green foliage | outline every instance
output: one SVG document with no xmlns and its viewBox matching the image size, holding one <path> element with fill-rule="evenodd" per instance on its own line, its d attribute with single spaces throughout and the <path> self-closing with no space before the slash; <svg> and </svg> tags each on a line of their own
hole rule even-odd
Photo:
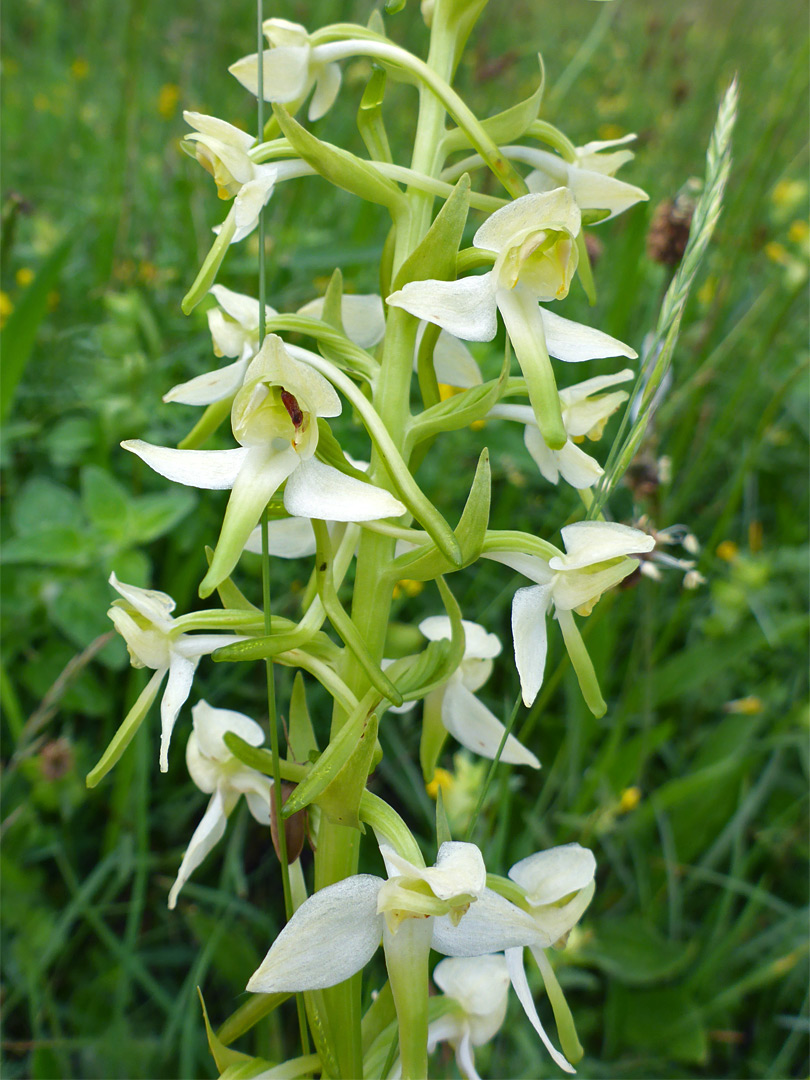
<svg viewBox="0 0 810 1080">
<path fill-rule="evenodd" d="M 543 49 L 549 76 L 541 113 L 580 141 L 640 132 L 632 180 L 651 191 L 651 209 L 699 172 L 719 94 L 739 70 L 741 100 L 728 200 L 684 314 L 671 385 L 634 462 L 652 480 L 616 488 L 609 507 L 617 521 L 648 514 L 658 527 L 683 520 L 704 545 L 697 565 L 708 584 L 686 595 L 676 577 L 633 583 L 582 623 L 609 710 L 602 720 L 588 714 L 560 641 L 552 641 L 546 684 L 532 711 L 518 715 L 516 733 L 544 762 L 539 787 L 501 767 L 481 811 L 488 861 L 506 866 L 539 847 L 579 839 L 595 848 L 599 865 L 597 897 L 556 966 L 586 1047 L 580 1077 L 781 1077 L 803 1074 L 806 1052 L 806 447 L 808 436 L 801 301 L 807 281 L 805 143 L 806 58 L 793 42 L 799 4 L 760 6 L 747 0 L 730 5 L 522 5 L 475 36 L 458 75 L 478 116 L 486 117 L 511 95 L 528 101 L 497 124 L 519 127 L 535 117 L 537 62 L 528 51 L 494 74 L 491 63 L 514 44 L 517 21 Z M 282 919 L 277 867 L 268 841 L 235 813 L 221 859 L 203 866 L 170 920 L 164 898 L 203 800 L 186 780 L 178 752 L 166 777 L 157 775 L 156 716 L 150 714 L 100 796 L 84 791 L 83 777 L 142 689 L 119 641 L 107 643 L 108 574 L 170 590 L 187 608 L 202 569 L 197 552 L 216 537 L 217 499 L 159 485 L 116 450 L 123 437 L 178 441 L 193 421 L 182 405 L 148 411 L 145 404 L 210 363 L 203 317 L 178 314 L 183 290 L 209 244 L 217 202 L 177 151 L 181 104 L 243 121 L 251 106 L 242 90 L 212 76 L 243 51 L 253 8 L 207 3 L 114 7 L 102 0 L 74 12 L 33 0 L 7 13 L 4 144 L 7 182 L 26 202 L 4 240 L 2 289 L 15 308 L 3 336 L 17 341 L 2 396 L 14 406 L 3 429 L 3 791 L 4 1077 L 212 1076 L 195 990 L 203 985 L 214 1025 L 229 1014 Z M 374 290 L 382 212 L 324 199 L 320 180 L 281 187 L 268 211 L 272 303 L 287 311 L 322 291 L 336 262 L 357 292 Z M 525 463 L 519 432 L 489 423 L 476 442 L 468 430 L 441 436 L 421 463 L 419 485 L 455 514 L 468 495 L 458 484 L 488 445 L 492 476 L 491 521 L 547 535 L 549 523 L 580 511 L 571 492 L 551 490 Z M 641 206 L 589 233 L 606 239 L 610 259 L 595 260 L 596 308 L 573 288 L 570 313 L 642 348 L 670 274 L 643 254 L 650 211 Z M 382 778 L 413 810 L 425 848 L 436 840 L 436 815 L 417 768 L 418 724 L 406 713 L 383 734 Z M 508 642 L 508 605 L 516 583 L 499 566 L 482 564 L 451 579 L 460 604 Z M 515 1025 L 478 1063 L 483 1076 L 553 1075 L 530 1034 Z M 222 664 L 212 700 L 261 715 L 263 676 Z M 252 1056 L 277 1061 L 292 1044 L 277 1010 L 239 1043 Z M 291 617 L 305 583 L 303 562 L 281 566 L 273 584 L 274 614 Z M 327 739 L 326 698 L 313 690 L 308 733 L 299 697 L 291 720 L 308 753 Z M 277 12 L 304 22 L 368 14 L 368 5 L 332 2 Z M 401 592 L 395 614 L 407 630 L 438 608 L 433 594 Z M 256 243 L 229 253 L 227 285 L 251 292 Z M 484 694 L 505 720 L 518 687 L 505 673 Z M 502 348 L 475 347 L 488 379 L 498 378 Z M 340 444 L 367 456 L 368 443 L 339 421 Z M 57 280 L 50 261 L 67 234 L 77 236 Z M 345 91 L 358 99 L 372 72 L 361 65 Z M 344 141 L 331 116 L 314 129 L 321 140 Z M 412 90 L 389 84 L 385 93 L 407 113 Z M 212 687 L 201 664 L 200 695 Z"/>
</svg>

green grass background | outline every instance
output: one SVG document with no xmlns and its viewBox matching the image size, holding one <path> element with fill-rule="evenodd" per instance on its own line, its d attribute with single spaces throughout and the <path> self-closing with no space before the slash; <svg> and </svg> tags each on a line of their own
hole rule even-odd
<svg viewBox="0 0 810 1080">
<path fill-rule="evenodd" d="M 533 90 L 541 49 L 549 78 L 543 113 L 578 142 L 637 131 L 637 158 L 621 175 L 649 191 L 652 200 L 593 232 L 606 244 L 596 270 L 597 306 L 573 289 L 564 310 L 641 348 L 671 273 L 644 254 L 651 209 L 699 176 L 719 97 L 736 71 L 742 94 L 726 207 L 685 318 L 671 389 L 656 417 L 644 452 L 671 458 L 671 481 L 641 500 L 622 486 L 609 503 L 616 521 L 648 512 L 659 526 L 685 521 L 701 541 L 702 588 L 685 593 L 676 574 L 607 596 L 583 626 L 610 709 L 599 722 L 586 711 L 555 632 L 543 696 L 517 723 L 545 767 L 537 777 L 500 769 L 478 831 L 489 867 L 502 871 L 534 849 L 575 840 L 593 847 L 599 864 L 597 896 L 557 965 L 586 1050 L 581 1077 L 799 1077 L 807 1074 L 807 140 L 807 52 L 804 4 L 622 1 L 614 4 L 491 1 L 462 63 L 458 83 L 481 116 L 497 111 Z M 196 418 L 159 400 L 168 387 L 213 363 L 203 314 L 182 317 L 178 305 L 224 212 L 207 177 L 179 151 L 183 106 L 251 125 L 254 104 L 224 69 L 255 46 L 251 3 L 19 0 L 4 11 L 3 98 L 3 549 L 2 1070 L 5 1077 L 213 1077 L 194 987 L 201 985 L 215 1023 L 235 1009 L 282 916 L 277 868 L 267 836 L 241 811 L 170 917 L 165 895 L 204 803 L 181 761 L 189 714 L 180 718 L 169 776 L 158 774 L 155 715 L 108 780 L 89 794 L 82 782 L 142 684 L 119 641 L 107 641 L 108 574 L 171 591 L 181 611 L 190 609 L 223 503 L 215 496 L 171 489 L 117 446 L 124 437 L 176 442 Z M 318 294 L 336 264 L 356 291 L 374 290 L 384 216 L 313 180 L 281 186 L 268 209 L 270 302 L 285 311 Z M 420 469 L 420 481 L 452 519 L 483 444 L 493 451 L 493 523 L 550 536 L 578 508 L 574 493 L 545 485 L 524 453 L 520 432 L 492 424 L 440 440 Z M 521 580 L 488 563 L 450 579 L 466 615 L 501 633 L 507 657 L 484 691 L 490 706 L 507 716 L 518 686 L 509 655 L 508 604 Z M 384 725 L 385 758 L 372 784 L 393 799 L 430 851 L 434 812 L 415 765 L 417 719 Z M 556 1075 L 514 1000 L 502 1034 L 477 1056 L 485 1077 Z M 200 697 L 262 717 L 262 671 L 203 662 L 194 690 Z M 313 130 L 360 150 L 352 119 L 369 69 L 346 63 L 340 104 Z M 367 19 L 371 4 L 292 0 L 265 11 L 316 26 L 337 18 Z M 276 1059 L 295 1052 L 293 1015 L 283 1011 L 238 1045 Z M 255 292 L 256 241 L 232 249 L 220 280 L 237 290 Z M 272 587 L 278 611 L 294 616 L 307 565 L 281 565 Z M 391 140 L 402 147 L 414 118 L 414 94 L 403 87 L 390 92 Z M 437 608 L 430 589 L 395 602 L 400 632 Z M 426 37 L 412 0 L 388 30 L 417 49 Z M 320 733 L 328 724 L 327 702 L 313 691 L 310 702 Z M 365 445 L 346 417 L 338 432 L 358 455 Z M 435 1075 L 458 1076 L 449 1050 L 433 1061 Z M 498 369 L 498 344 L 476 350 L 483 366 Z M 243 584 L 255 589 L 256 564 L 246 559 Z M 280 701 L 289 698 L 290 673 L 279 673 Z"/>
</svg>

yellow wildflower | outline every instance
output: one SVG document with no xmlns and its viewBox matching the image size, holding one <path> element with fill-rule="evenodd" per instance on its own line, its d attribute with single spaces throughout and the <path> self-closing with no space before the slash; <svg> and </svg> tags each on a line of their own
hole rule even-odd
<svg viewBox="0 0 810 1080">
<path fill-rule="evenodd" d="M 180 89 L 176 84 L 170 83 L 166 83 L 160 89 L 157 102 L 157 110 L 160 116 L 167 120 L 172 118 L 176 111 L 180 96 Z"/>
<path fill-rule="evenodd" d="M 34 272 L 28 267 L 22 267 L 15 273 L 15 279 L 18 285 L 23 288 L 29 285 L 34 280 Z"/>
<path fill-rule="evenodd" d="M 10 297 L 4 291 L 0 291 L 0 328 L 4 325 L 8 318 L 14 310 L 14 305 Z"/>
<path fill-rule="evenodd" d="M 733 540 L 724 540 L 717 546 L 716 551 L 717 556 L 723 560 L 728 562 L 732 562 L 737 558 L 739 551 L 738 545 Z"/>
<path fill-rule="evenodd" d="M 86 59 L 82 57 L 78 57 L 71 63 L 70 72 L 74 79 L 80 81 L 86 79 L 89 73 L 89 65 Z"/>
<path fill-rule="evenodd" d="M 640 789 L 636 786 L 630 786 L 621 792 L 618 809 L 620 813 L 627 813 L 635 809 L 641 801 L 642 794 Z"/>
</svg>

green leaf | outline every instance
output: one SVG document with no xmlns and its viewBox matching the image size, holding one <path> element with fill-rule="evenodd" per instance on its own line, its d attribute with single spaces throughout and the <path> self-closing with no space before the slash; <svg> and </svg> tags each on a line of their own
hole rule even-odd
<svg viewBox="0 0 810 1080">
<path fill-rule="evenodd" d="M 48 299 L 57 282 L 73 243 L 73 237 L 68 237 L 52 252 L 22 296 L 9 317 L 0 335 L 0 343 L 3 359 L 0 375 L 0 422 L 8 417 L 16 390 L 32 353 L 39 327 L 48 310 Z"/>
<path fill-rule="evenodd" d="M 28 480 L 19 492 L 11 506 L 12 522 L 16 533 L 26 535 L 40 531 L 44 521 L 48 522 L 49 526 L 59 525 L 78 530 L 84 521 L 77 495 L 66 487 L 46 477 L 35 476 Z"/>
<path fill-rule="evenodd" d="M 488 450 L 484 448 L 481 453 L 472 485 L 459 523 L 454 533 L 460 547 L 462 558 L 461 566 L 466 566 L 475 561 L 482 551 L 488 525 L 491 493 L 491 475 Z M 433 545 L 425 545 L 413 551 L 401 555 L 391 564 L 389 575 L 395 579 L 429 580 L 456 569 Z"/>
<path fill-rule="evenodd" d="M 377 741 L 378 719 L 375 712 L 368 720 L 361 732 L 351 756 L 316 801 L 332 823 L 365 831 L 359 816 L 360 801 L 365 789 Z"/>
<path fill-rule="evenodd" d="M 398 186 L 375 170 L 372 166 L 342 148 L 319 140 L 298 123 L 284 107 L 273 103 L 273 109 L 282 130 L 297 154 L 329 182 L 368 201 L 386 206 L 394 215 L 405 209 L 405 196 Z"/>
<path fill-rule="evenodd" d="M 290 698 L 288 744 L 290 752 L 295 760 L 299 762 L 307 762 L 310 758 L 310 753 L 318 751 L 318 746 L 307 705 L 305 685 L 302 673 L 297 671 L 294 681 L 292 693 Z"/>
<path fill-rule="evenodd" d="M 227 1046 L 252 1028 L 257 1023 L 293 995 L 280 991 L 279 993 L 262 993 L 252 994 L 220 1027 L 217 1032 L 217 1036 L 223 1045 Z"/>
<path fill-rule="evenodd" d="M 359 705 L 354 715 L 349 718 L 284 804 L 282 815 L 286 818 L 303 809 L 322 795 L 356 753 L 361 753 L 360 772 L 373 752 L 377 722 L 376 715 L 368 713 L 369 694 Z M 375 733 L 374 740 L 366 737 L 372 728 Z M 371 751 L 368 750 L 367 742 L 371 742 Z"/>
<path fill-rule="evenodd" d="M 218 1071 L 221 1075 L 230 1067 L 234 1065 L 240 1065 L 246 1062 L 251 1063 L 253 1059 L 248 1055 L 231 1049 L 223 1044 L 218 1038 L 210 1024 L 202 992 L 198 985 L 197 990 L 203 1013 L 209 1048 L 214 1059 Z"/>
<path fill-rule="evenodd" d="M 645 1051 L 660 1055 L 663 1047 L 667 1057 L 686 1064 L 702 1065 L 708 1060 L 708 1034 L 695 1005 L 685 987 L 647 988 L 642 991 L 629 989 L 617 982 L 609 984 L 606 1014 L 607 1040 L 606 1056 L 613 1058 L 620 1049 L 626 1048 L 635 1055 Z"/>
<path fill-rule="evenodd" d="M 597 921 L 585 940 L 577 948 L 573 957 L 578 964 L 595 967 L 612 978 L 628 986 L 643 986 L 671 980 L 682 972 L 695 957 L 696 941 L 687 943 L 667 940 L 654 926 L 644 922 L 635 915 L 622 918 L 603 918 Z"/>
<path fill-rule="evenodd" d="M 127 533 L 131 544 L 147 544 L 171 531 L 184 518 L 197 506 L 197 496 L 191 491 L 185 488 L 179 488 L 170 492 L 145 495 L 130 501 L 127 523 Z"/>
<path fill-rule="evenodd" d="M 523 101 L 494 116 L 482 121 L 482 125 L 494 142 L 500 145 L 511 143 L 521 138 L 539 115 L 545 84 L 545 71 L 542 55 L 538 53 L 538 60 L 540 67 L 540 82 L 535 92 Z M 468 136 L 460 128 L 454 128 L 446 134 L 443 141 L 443 148 L 448 155 L 471 145 Z"/>
<path fill-rule="evenodd" d="M 420 766 L 425 783 L 430 783 L 434 776 L 438 760 L 449 734 L 442 721 L 441 714 L 444 694 L 439 692 L 434 692 L 426 697 L 423 706 L 419 751 Z"/>
<path fill-rule="evenodd" d="M 81 471 L 81 496 L 83 509 L 89 520 L 106 534 L 118 537 L 125 536 L 129 506 L 127 494 L 125 490 L 111 474 L 98 466 L 88 465 Z"/>
<path fill-rule="evenodd" d="M 401 266 L 394 282 L 394 290 L 399 290 L 409 281 L 430 279 L 455 280 L 457 255 L 469 209 L 470 183 L 469 175 L 464 174 L 459 180 L 422 241 Z"/>
<path fill-rule="evenodd" d="M 22 564 L 30 564 L 42 566 L 86 567 L 92 560 L 93 554 L 89 546 L 86 534 L 65 526 L 46 526 L 35 533 L 13 538 L 2 546 L 2 560 L 5 565 Z"/>
</svg>

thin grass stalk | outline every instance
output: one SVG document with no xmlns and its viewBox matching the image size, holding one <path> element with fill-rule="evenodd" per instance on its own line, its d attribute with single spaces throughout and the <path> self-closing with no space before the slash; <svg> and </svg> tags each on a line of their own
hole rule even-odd
<svg viewBox="0 0 810 1080">
<path fill-rule="evenodd" d="M 688 242 L 681 263 L 664 297 L 655 330 L 608 459 L 604 473 L 587 514 L 588 520 L 595 520 L 600 514 L 607 499 L 631 463 L 641 443 L 653 412 L 656 394 L 671 364 L 680 329 L 680 325 L 690 291 L 701 265 L 721 211 L 731 163 L 731 138 L 737 115 L 738 90 L 736 77 L 729 86 L 722 100 L 707 152 L 705 184 L 694 213 Z M 641 398 L 636 418 L 631 417 L 634 406 L 640 394 Z"/>
</svg>

